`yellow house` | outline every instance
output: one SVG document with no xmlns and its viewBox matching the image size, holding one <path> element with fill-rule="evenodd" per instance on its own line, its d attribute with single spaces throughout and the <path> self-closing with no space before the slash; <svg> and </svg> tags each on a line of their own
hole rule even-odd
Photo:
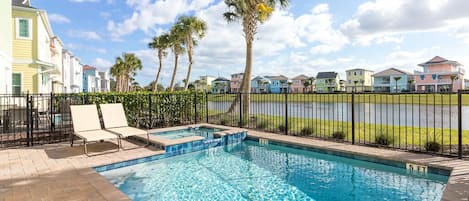
<svg viewBox="0 0 469 201">
<path fill-rule="evenodd" d="M 53 35 L 46 11 L 31 7 L 29 0 L 12 0 L 12 35 L 13 39 L 12 80 L 12 93 L 17 94 L 29 92 L 32 93 L 48 93 L 52 91 L 53 86 L 51 77 L 59 73 L 58 66 L 53 63 L 52 56 L 53 51 L 52 46 Z"/>
</svg>

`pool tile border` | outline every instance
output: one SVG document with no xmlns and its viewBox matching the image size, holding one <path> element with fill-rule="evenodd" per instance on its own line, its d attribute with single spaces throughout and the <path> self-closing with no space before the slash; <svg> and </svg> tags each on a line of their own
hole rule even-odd
<svg viewBox="0 0 469 201">
<path fill-rule="evenodd" d="M 212 144 L 213 140 L 199 140 L 187 142 L 185 143 L 166 146 L 163 146 L 165 153 L 146 157 L 123 161 L 105 165 L 94 167 L 94 168 L 98 173 L 111 170 L 143 163 L 162 159 L 176 156 L 184 154 L 203 150 L 212 147 L 223 146 L 231 144 L 241 143 L 245 139 L 247 138 L 247 131 L 241 131 L 236 132 L 231 132 L 227 135 L 221 136 L 220 140 L 216 141 L 216 144 Z"/>
</svg>

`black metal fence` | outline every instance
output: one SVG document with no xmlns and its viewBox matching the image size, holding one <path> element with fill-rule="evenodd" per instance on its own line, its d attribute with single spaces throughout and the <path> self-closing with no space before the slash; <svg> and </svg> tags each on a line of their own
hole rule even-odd
<svg viewBox="0 0 469 201">
<path fill-rule="evenodd" d="M 26 94 L 17 96 L 7 95 L 0 95 L 0 147 L 23 146 L 60 142 L 69 140 L 73 131 L 69 106 L 83 104 L 123 103 L 130 125 L 146 129 L 193 124 L 202 122 L 254 129 L 269 132 L 306 137 L 312 137 L 372 146 L 381 146 L 418 152 L 428 152 L 452 156 L 469 157 L 469 91 L 460 91 L 456 93 L 332 93 L 310 94 L 250 94 L 250 109 L 247 115 L 240 106 L 245 100 L 245 94 L 165 93 L 161 94 L 147 93 L 131 93 L 127 94 L 109 93 L 74 94 Z"/>
<path fill-rule="evenodd" d="M 143 93 L 139 94 L 135 93 L 127 94 L 103 93 L 97 93 L 95 94 L 25 94 L 16 96 L 8 95 L 0 95 L 0 147 L 25 146 L 29 146 L 67 141 L 73 136 L 73 128 L 70 111 L 70 105 L 94 104 L 115 103 L 122 103 L 126 112 L 128 121 L 131 126 L 148 129 L 163 127 L 167 127 L 200 123 L 206 119 L 204 112 L 206 111 L 206 95 L 201 93 L 183 93 L 165 94 Z"/>
<path fill-rule="evenodd" d="M 209 123 L 248 128 L 281 134 L 308 137 L 312 137 L 372 146 L 378 146 L 420 152 L 426 152 L 452 156 L 469 157 L 469 91 L 460 91 L 456 93 L 338 93 L 304 94 L 250 94 L 250 106 L 249 115 L 243 114 L 243 110 L 239 107 L 243 102 L 244 95 L 238 94 L 208 94 L 208 118 Z"/>
</svg>

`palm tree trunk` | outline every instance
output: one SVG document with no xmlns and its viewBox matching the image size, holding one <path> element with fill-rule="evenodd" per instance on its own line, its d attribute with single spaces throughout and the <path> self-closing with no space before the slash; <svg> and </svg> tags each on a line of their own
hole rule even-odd
<svg viewBox="0 0 469 201">
<path fill-rule="evenodd" d="M 160 75 L 162 68 L 162 63 L 163 55 L 162 50 L 158 50 L 159 66 L 157 73 L 156 79 L 154 84 L 154 88 L 153 91 L 156 92 L 158 91 L 158 83 L 160 76 Z"/>
<path fill-rule="evenodd" d="M 191 37 L 188 37 L 187 40 L 188 48 L 187 46 L 188 59 L 189 61 L 188 68 L 184 90 L 187 90 L 188 88 L 191 72 L 193 61 L 192 52 L 193 54 L 193 43 Z"/>
<path fill-rule="evenodd" d="M 174 68 L 171 81 L 170 84 L 170 91 L 171 93 L 174 89 L 174 83 L 175 79 L 178 66 L 178 58 L 179 56 L 177 52 L 174 53 L 175 58 L 174 56 L 175 59 Z"/>
</svg>

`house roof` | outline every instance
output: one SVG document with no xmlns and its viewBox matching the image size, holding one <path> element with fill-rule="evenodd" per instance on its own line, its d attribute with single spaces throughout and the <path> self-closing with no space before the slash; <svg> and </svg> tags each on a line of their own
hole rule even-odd
<svg viewBox="0 0 469 201">
<path fill-rule="evenodd" d="M 223 77 L 219 77 L 214 80 L 215 81 L 231 81 Z"/>
<path fill-rule="evenodd" d="M 33 7 L 32 7 L 29 0 L 12 0 L 12 6 L 16 6 L 28 8 L 35 8 Z"/>
<path fill-rule="evenodd" d="M 444 58 L 439 56 L 435 56 L 435 57 L 428 61 L 424 63 L 418 64 L 418 65 L 423 67 L 425 66 L 439 64 L 450 64 L 458 66 L 462 66 L 463 65 L 456 61 L 454 61 L 448 60 Z"/>
<path fill-rule="evenodd" d="M 265 78 L 272 80 L 288 80 L 288 77 L 281 75 L 277 76 L 265 76 Z"/>
<path fill-rule="evenodd" d="M 338 74 L 337 72 L 320 72 L 318 73 L 316 78 L 319 79 L 335 78 L 337 78 Z"/>
<path fill-rule="evenodd" d="M 363 71 L 374 72 L 374 71 L 361 68 L 356 68 L 354 69 L 350 69 L 345 71 L 345 72 L 354 71 L 360 70 Z"/>
<path fill-rule="evenodd" d="M 394 68 L 391 68 L 387 69 L 383 71 L 376 73 L 371 76 L 375 77 L 385 76 L 398 75 L 412 75 L 411 73 L 398 69 Z"/>
<path fill-rule="evenodd" d="M 96 70 L 96 67 L 91 66 L 87 65 L 84 65 L 83 68 L 83 70 Z"/>
<path fill-rule="evenodd" d="M 293 80 L 306 80 L 310 78 L 310 77 L 307 76 L 303 74 L 297 76 L 293 78 L 291 79 Z"/>
</svg>

